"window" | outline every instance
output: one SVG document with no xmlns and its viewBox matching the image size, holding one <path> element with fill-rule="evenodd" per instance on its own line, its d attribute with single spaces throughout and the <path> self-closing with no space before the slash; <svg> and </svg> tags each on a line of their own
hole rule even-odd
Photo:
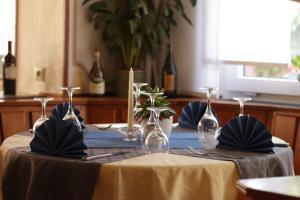
<svg viewBox="0 0 300 200">
<path fill-rule="evenodd" d="M 2 68 L 3 64 L 3 59 L 4 57 L 7 53 L 8 49 L 7 50 L 8 41 L 12 41 L 13 43 L 13 49 L 12 47 L 13 52 L 15 51 L 14 46 L 15 48 L 15 36 L 16 16 L 16 1 L 14 0 L 0 0 L 0 34 L 1 32 L 0 41 L 0 65 Z M 2 70 L 0 70 L 0 76 L 2 79 Z"/>
<path fill-rule="evenodd" d="M 300 54 L 300 3 L 287 0 L 229 0 L 223 1 L 219 0 L 219 57 L 225 64 L 224 73 L 226 73 L 225 80 L 225 89 L 231 91 L 238 91 L 260 93 L 266 93 L 290 95 L 300 95 L 300 86 L 297 80 L 297 70 L 290 64 L 293 57 Z"/>
</svg>

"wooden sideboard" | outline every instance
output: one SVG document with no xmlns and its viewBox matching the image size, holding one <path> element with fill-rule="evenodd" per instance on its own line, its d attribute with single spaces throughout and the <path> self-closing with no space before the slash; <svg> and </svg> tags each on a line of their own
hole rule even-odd
<svg viewBox="0 0 300 200">
<path fill-rule="evenodd" d="M 285 105 L 248 102 L 245 107 L 245 113 L 255 116 L 268 126 L 273 135 L 281 138 L 290 143 L 291 147 L 294 151 L 295 167 L 296 174 L 300 174 L 300 106 L 289 106 Z M 41 106 L 39 102 L 35 102 L 31 99 L 7 99 L 5 100 L 0 100 L 0 135 L 1 142 L 9 136 L 21 131 L 27 130 L 32 127 L 35 120 L 39 118 L 41 111 Z M 76 107 L 80 112 L 86 123 L 101 123 L 126 122 L 127 114 L 127 99 L 123 98 L 109 97 L 74 97 L 74 103 Z M 239 105 L 234 101 L 227 101 L 217 100 L 212 102 L 212 106 L 217 113 L 220 121 L 220 125 L 224 126 L 229 120 L 238 115 L 239 111 Z M 182 107 L 191 101 L 201 101 L 205 102 L 205 99 L 201 99 L 185 97 L 181 97 L 179 98 L 169 99 L 171 106 L 177 113 L 177 114 L 174 118 L 176 122 L 181 112 Z M 58 104 L 68 100 L 62 97 L 58 97 L 47 104 L 47 114 L 50 115 L 51 110 Z"/>
</svg>

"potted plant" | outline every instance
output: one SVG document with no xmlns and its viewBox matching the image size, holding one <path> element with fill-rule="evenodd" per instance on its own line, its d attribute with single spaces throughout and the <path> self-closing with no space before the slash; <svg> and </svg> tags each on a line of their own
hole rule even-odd
<svg viewBox="0 0 300 200">
<path fill-rule="evenodd" d="M 168 110 L 161 112 L 160 117 L 160 125 L 162 128 L 165 134 L 169 137 L 171 133 L 172 128 L 173 118 L 176 114 L 176 112 L 170 107 L 170 103 L 166 100 L 167 96 L 163 95 L 159 95 L 155 97 L 154 102 L 154 107 L 168 107 L 170 108 Z M 150 99 L 146 99 L 140 106 L 141 110 L 135 114 L 135 120 L 139 123 L 143 124 L 146 123 L 150 116 L 150 111 L 146 108 L 151 107 L 151 104 Z M 149 87 L 145 90 L 147 90 L 147 92 L 164 92 L 164 89 L 158 89 L 160 88 L 156 87 L 153 89 Z"/>
<path fill-rule="evenodd" d="M 88 4 L 88 8 L 90 15 L 89 19 L 93 23 L 96 30 L 101 30 L 102 39 L 108 52 L 116 55 L 120 55 L 124 64 L 124 68 L 119 68 L 119 72 L 125 71 L 128 75 L 128 69 L 131 67 L 135 69 L 135 75 L 142 68 L 141 66 L 147 56 L 151 56 L 153 58 L 158 55 L 162 43 L 168 35 L 170 30 L 170 26 L 176 26 L 177 24 L 174 16 L 174 12 L 178 12 L 183 18 L 191 24 L 190 20 L 185 13 L 184 6 L 181 0 L 156 0 L 154 3 L 154 0 L 98 0 L 94 1 L 88 0 L 84 0 L 83 5 Z M 123 85 L 127 87 L 127 81 L 122 79 L 124 78 L 123 72 L 117 79 L 117 91 L 127 94 L 127 88 L 123 89 Z M 190 0 L 190 2 L 193 6 L 196 4 L 196 0 Z M 125 79 L 128 79 L 125 74 Z"/>
<path fill-rule="evenodd" d="M 300 55 L 298 55 L 294 57 L 291 62 L 292 62 L 292 64 L 296 69 L 297 67 L 297 77 L 296 77 L 299 83 L 300 81 L 300 76 L 299 72 L 300 66 Z"/>
</svg>

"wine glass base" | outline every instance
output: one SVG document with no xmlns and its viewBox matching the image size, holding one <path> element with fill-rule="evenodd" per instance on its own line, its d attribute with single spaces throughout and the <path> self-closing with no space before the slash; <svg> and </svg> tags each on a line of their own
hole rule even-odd
<svg viewBox="0 0 300 200">
<path fill-rule="evenodd" d="M 127 142 L 136 141 L 138 140 L 138 135 L 140 135 L 141 134 L 140 127 L 134 127 L 130 129 L 127 127 L 123 127 L 117 130 L 122 133 L 122 136 L 123 140 Z"/>
</svg>

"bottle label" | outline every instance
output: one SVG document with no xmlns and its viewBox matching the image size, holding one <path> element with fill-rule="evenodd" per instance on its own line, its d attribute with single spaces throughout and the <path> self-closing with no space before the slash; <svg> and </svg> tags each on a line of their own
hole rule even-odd
<svg viewBox="0 0 300 200">
<path fill-rule="evenodd" d="M 89 85 L 89 92 L 92 94 L 98 94 L 103 95 L 105 92 L 105 83 L 104 81 L 97 83 L 91 82 L 90 80 Z"/>
<path fill-rule="evenodd" d="M 175 76 L 173 75 L 168 74 L 164 75 L 164 89 L 167 91 L 174 91 L 175 89 Z"/>
<path fill-rule="evenodd" d="M 16 80 L 17 74 L 17 67 L 16 69 L 15 65 L 11 65 L 10 67 L 5 67 L 5 77 L 3 78 L 11 80 Z"/>
<path fill-rule="evenodd" d="M 10 71 L 10 79 L 12 80 L 16 80 L 17 76 L 17 67 L 14 65 L 13 65 L 9 68 L 11 68 Z"/>
</svg>

